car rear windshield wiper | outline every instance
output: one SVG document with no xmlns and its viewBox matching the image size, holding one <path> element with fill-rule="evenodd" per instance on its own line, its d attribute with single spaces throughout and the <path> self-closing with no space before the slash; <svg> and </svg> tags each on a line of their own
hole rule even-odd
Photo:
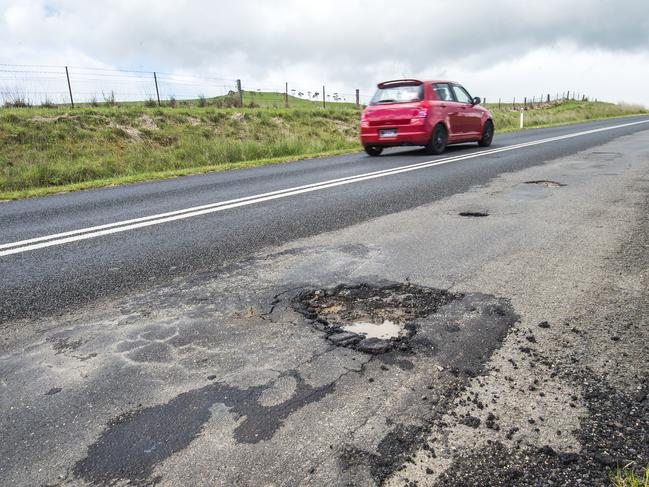
<svg viewBox="0 0 649 487">
<path fill-rule="evenodd" d="M 398 100 L 392 99 L 383 99 L 385 100 L 380 100 L 376 102 L 378 103 L 393 103 L 397 101 Z"/>
</svg>

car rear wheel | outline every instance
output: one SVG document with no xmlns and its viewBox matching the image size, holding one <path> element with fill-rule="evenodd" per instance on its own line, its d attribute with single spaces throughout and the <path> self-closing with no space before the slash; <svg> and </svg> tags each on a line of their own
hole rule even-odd
<svg viewBox="0 0 649 487">
<path fill-rule="evenodd" d="M 369 155 L 373 157 L 375 157 L 380 156 L 383 150 L 383 147 L 377 146 L 364 146 L 365 152 Z"/>
<path fill-rule="evenodd" d="M 448 141 L 448 133 L 444 125 L 438 124 L 433 130 L 431 138 L 429 142 L 426 146 L 426 152 L 429 154 L 440 155 L 445 151 Z"/>
<path fill-rule="evenodd" d="M 484 125 L 481 139 L 477 142 L 480 147 L 487 147 L 491 145 L 493 139 L 494 133 L 494 126 L 492 120 L 487 120 Z"/>
</svg>

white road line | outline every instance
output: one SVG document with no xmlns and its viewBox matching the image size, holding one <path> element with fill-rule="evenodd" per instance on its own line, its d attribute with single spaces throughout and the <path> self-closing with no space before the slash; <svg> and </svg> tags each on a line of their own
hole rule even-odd
<svg viewBox="0 0 649 487">
<path fill-rule="evenodd" d="M 306 185 L 209 204 L 133 219 L 95 226 L 8 243 L 0 244 L 0 257 L 97 237 L 193 217 L 225 210 L 330 188 L 441 165 L 547 143 L 635 125 L 649 123 L 649 119 L 552 137 L 463 155 L 434 160 L 342 178 L 334 179 Z"/>
</svg>

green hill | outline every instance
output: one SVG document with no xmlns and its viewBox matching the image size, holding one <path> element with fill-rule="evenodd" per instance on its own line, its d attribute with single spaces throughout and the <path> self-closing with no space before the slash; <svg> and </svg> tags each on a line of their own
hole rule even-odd
<svg viewBox="0 0 649 487">
<path fill-rule="evenodd" d="M 173 100 L 168 100 L 163 102 L 163 106 L 182 107 L 190 108 L 194 107 L 205 108 L 209 107 L 218 108 L 238 108 L 242 106 L 241 102 L 243 99 L 243 107 L 248 108 L 286 108 L 286 99 L 284 93 L 274 92 L 250 91 L 243 91 L 241 96 L 236 92 L 232 92 L 226 95 L 214 97 L 200 97 L 195 99 Z M 324 108 L 321 93 L 315 98 L 298 97 L 288 94 L 288 108 L 303 108 L 350 109 L 357 108 L 355 104 L 355 100 L 343 101 L 340 96 L 338 101 L 331 100 L 328 96 Z M 151 100 L 147 103 L 141 102 L 135 103 L 141 105 L 146 104 L 155 106 L 158 105 Z"/>
</svg>

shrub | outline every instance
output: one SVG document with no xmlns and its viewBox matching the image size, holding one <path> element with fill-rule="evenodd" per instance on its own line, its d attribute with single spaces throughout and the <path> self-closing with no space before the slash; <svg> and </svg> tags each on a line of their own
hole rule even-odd
<svg viewBox="0 0 649 487">
<path fill-rule="evenodd" d="M 103 92 L 102 93 L 103 98 L 106 105 L 111 106 L 115 106 L 116 104 L 115 96 L 114 91 L 110 90 L 112 91 L 108 95 Z"/>
<path fill-rule="evenodd" d="M 54 103 L 47 97 L 41 102 L 40 106 L 43 108 L 54 108 L 56 107 Z"/>
<path fill-rule="evenodd" d="M 8 108 L 24 108 L 32 106 L 31 100 L 29 100 L 25 94 L 17 90 L 11 91 L 3 92 L 1 95 L 4 101 L 4 106 Z"/>
</svg>

